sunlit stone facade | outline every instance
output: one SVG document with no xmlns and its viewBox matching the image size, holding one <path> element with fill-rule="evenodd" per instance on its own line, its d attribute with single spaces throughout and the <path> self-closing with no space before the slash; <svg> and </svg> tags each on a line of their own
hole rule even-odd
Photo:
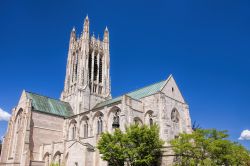
<svg viewBox="0 0 250 166">
<path fill-rule="evenodd" d="M 12 115 L 4 139 L 0 165 L 12 166 L 17 165 L 26 166 L 30 165 L 39 166 L 48 166 L 52 163 L 57 163 L 68 166 L 106 166 L 108 163 L 102 160 L 96 146 L 101 133 L 107 131 L 112 133 L 114 120 L 119 123 L 120 129 L 124 131 L 126 125 L 137 123 L 149 125 L 156 122 L 160 127 L 160 136 L 165 142 L 161 166 L 171 165 L 173 159 L 171 149 L 168 142 L 182 132 L 191 133 L 191 121 L 189 113 L 189 108 L 182 95 L 172 75 L 164 80 L 134 91 L 115 98 L 111 98 L 110 72 L 109 30 L 105 28 L 102 40 L 93 36 L 90 37 L 89 27 L 90 23 L 87 16 L 84 21 L 83 30 L 79 38 L 76 37 L 76 29 L 72 30 L 70 37 L 68 56 L 64 89 L 59 100 L 54 99 L 29 92 L 23 91 L 18 104 L 12 111 Z"/>
</svg>

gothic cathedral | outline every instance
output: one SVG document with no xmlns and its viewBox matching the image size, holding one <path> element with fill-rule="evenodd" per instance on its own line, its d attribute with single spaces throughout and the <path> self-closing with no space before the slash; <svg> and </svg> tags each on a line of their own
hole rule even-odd
<svg viewBox="0 0 250 166">
<path fill-rule="evenodd" d="M 161 164 L 163 166 L 171 165 L 173 161 L 173 156 L 168 142 L 182 132 L 190 133 L 192 131 L 188 105 L 185 101 L 172 75 L 162 81 L 144 87 L 117 97 L 113 98 L 111 96 L 110 63 L 109 36 L 109 32 L 106 26 L 102 40 L 90 35 L 89 27 L 90 23 L 88 16 L 84 19 L 83 31 L 78 39 L 75 28 L 71 31 L 69 45 L 66 73 L 64 85 L 60 100 L 48 97 L 31 92 L 23 91 L 17 106 L 12 109 L 12 115 L 9 121 L 7 130 L 3 142 L 2 154 L 0 157 L 0 166 L 48 166 L 53 163 L 57 163 L 63 166 L 106 166 L 109 164 L 102 160 L 100 155 L 96 146 L 101 133 L 106 131 L 111 132 L 114 130 L 114 125 L 118 126 L 123 132 L 125 129 L 125 125 L 136 123 L 149 125 L 156 122 L 160 128 L 160 136 L 165 142 Z"/>
</svg>

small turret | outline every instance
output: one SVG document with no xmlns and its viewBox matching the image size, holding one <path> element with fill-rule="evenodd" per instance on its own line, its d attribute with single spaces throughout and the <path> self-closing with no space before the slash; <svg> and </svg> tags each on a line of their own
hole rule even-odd
<svg viewBox="0 0 250 166">
<path fill-rule="evenodd" d="M 76 37 L 76 32 L 75 27 L 73 27 L 70 35 L 70 39 L 74 39 L 75 41 Z"/>
<path fill-rule="evenodd" d="M 84 21 L 83 30 L 83 35 L 87 38 L 89 38 L 89 20 L 88 15 L 87 15 Z"/>
<path fill-rule="evenodd" d="M 106 27 L 104 33 L 103 41 L 106 43 L 109 43 L 109 32 L 107 26 Z"/>
<path fill-rule="evenodd" d="M 95 40 L 95 36 L 94 31 L 91 37 L 91 41 L 95 42 L 96 38 Z"/>
<path fill-rule="evenodd" d="M 71 47 L 76 40 L 77 40 L 76 37 L 76 31 L 74 26 L 73 28 L 70 35 L 70 49 Z"/>
<path fill-rule="evenodd" d="M 104 48 L 105 50 L 109 50 L 109 32 L 107 26 L 106 27 L 104 31 L 104 35 L 103 38 Z"/>
</svg>

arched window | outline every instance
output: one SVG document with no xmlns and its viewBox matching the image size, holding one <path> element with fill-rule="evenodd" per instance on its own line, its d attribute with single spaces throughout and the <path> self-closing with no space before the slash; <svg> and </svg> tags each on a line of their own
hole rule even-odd
<svg viewBox="0 0 250 166">
<path fill-rule="evenodd" d="M 139 117 L 135 117 L 134 119 L 134 123 L 140 125 L 142 125 L 143 124 L 141 119 Z"/>
<path fill-rule="evenodd" d="M 148 126 L 152 126 L 154 123 L 153 115 L 153 111 L 152 110 L 148 110 L 145 115 L 145 119 L 144 120 L 145 124 L 150 125 Z"/>
<path fill-rule="evenodd" d="M 172 122 L 177 123 L 179 122 L 180 118 L 180 116 L 178 110 L 175 108 L 174 108 L 171 113 L 171 118 Z"/>
<path fill-rule="evenodd" d="M 61 164 L 61 155 L 62 153 L 58 151 L 57 151 L 54 156 L 53 159 L 53 163 L 58 164 L 60 166 Z"/>
<path fill-rule="evenodd" d="M 49 160 L 49 154 L 50 153 L 46 152 L 43 158 L 44 163 L 45 161 L 45 166 L 49 166 L 50 161 Z"/>
<path fill-rule="evenodd" d="M 16 117 L 15 121 L 14 130 L 12 141 L 12 156 L 14 156 L 18 149 L 17 146 L 18 146 L 18 142 L 20 138 L 19 138 L 21 134 L 20 130 L 22 129 L 22 117 L 23 109 L 20 109 L 17 114 Z"/>
<path fill-rule="evenodd" d="M 88 136 L 88 122 L 87 119 L 84 123 L 84 127 L 83 125 L 84 129 L 84 138 L 87 138 Z"/>
<path fill-rule="evenodd" d="M 112 127 L 115 128 L 119 128 L 120 126 L 120 122 L 119 118 L 120 120 L 119 115 L 119 111 L 121 110 L 117 109 L 115 112 L 114 117 L 113 115 L 113 120 Z"/>
<path fill-rule="evenodd" d="M 87 138 L 89 134 L 89 118 L 87 116 L 83 116 L 83 117 L 80 124 L 80 137 L 85 138 Z"/>
<path fill-rule="evenodd" d="M 70 123 L 69 130 L 69 140 L 72 140 L 76 138 L 77 132 L 76 127 L 77 123 L 76 120 L 73 119 Z"/>
<path fill-rule="evenodd" d="M 98 135 L 102 133 L 103 129 L 103 125 L 102 116 L 99 116 L 97 122 L 97 133 Z"/>
<path fill-rule="evenodd" d="M 179 124 L 180 120 L 180 115 L 177 109 L 175 108 L 174 108 L 171 113 L 172 128 L 172 129 L 174 132 L 173 136 L 175 137 L 173 138 L 177 138 L 178 134 L 179 136 L 180 130 L 180 122 Z"/>
</svg>

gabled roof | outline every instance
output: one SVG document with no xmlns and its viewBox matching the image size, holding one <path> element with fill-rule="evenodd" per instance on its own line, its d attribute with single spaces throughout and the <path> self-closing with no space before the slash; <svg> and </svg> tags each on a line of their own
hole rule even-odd
<svg viewBox="0 0 250 166">
<path fill-rule="evenodd" d="M 26 92 L 27 96 L 27 98 L 32 100 L 32 104 L 33 110 L 41 112 L 50 114 L 64 117 L 68 117 L 73 115 L 73 112 L 71 107 L 69 103 L 54 99 L 44 96 L 39 95 L 34 93 L 28 92 Z"/>
<path fill-rule="evenodd" d="M 130 97 L 138 100 L 139 99 L 143 98 L 147 96 L 149 96 L 158 92 L 161 91 L 161 90 L 164 86 L 169 78 L 168 79 L 160 82 L 158 82 L 154 84 L 139 89 L 126 94 L 124 95 L 130 96 Z M 94 109 L 103 107 L 120 101 L 122 100 L 122 96 L 118 96 L 120 97 L 117 97 L 113 99 L 108 100 L 100 103 L 95 106 Z"/>
</svg>

